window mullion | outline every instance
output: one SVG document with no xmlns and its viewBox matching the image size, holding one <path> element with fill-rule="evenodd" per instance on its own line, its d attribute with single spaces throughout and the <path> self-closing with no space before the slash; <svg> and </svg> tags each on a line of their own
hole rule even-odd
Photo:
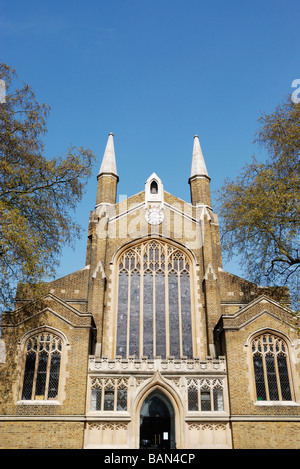
<svg viewBox="0 0 300 469">
<path fill-rule="evenodd" d="M 166 255 L 165 260 L 166 258 L 165 267 L 165 313 L 166 333 L 166 357 L 170 356 L 170 337 L 169 316 L 169 277 L 168 266 L 169 260 L 168 255 L 166 249 Z"/>
<path fill-rule="evenodd" d="M 155 280 L 156 278 L 155 271 L 153 271 L 153 305 L 152 309 L 153 317 L 153 355 L 154 357 L 157 355 L 156 348 L 156 284 Z"/>
<path fill-rule="evenodd" d="M 279 374 L 277 358 L 278 354 L 276 353 L 274 353 L 274 362 L 276 377 L 277 390 L 278 392 L 279 400 L 283 400 L 282 397 L 281 387 L 280 382 L 280 378 Z"/>
<path fill-rule="evenodd" d="M 114 409 L 112 410 L 116 411 L 117 409 L 117 401 L 118 387 L 117 380 L 115 380 L 114 387 Z"/>
<path fill-rule="evenodd" d="M 139 355 L 140 357 L 143 353 L 143 342 L 144 344 L 143 336 L 143 332 L 144 322 L 143 318 L 144 312 L 144 274 L 143 269 L 141 263 L 140 276 L 140 281 L 139 302 L 139 317 L 140 315 L 139 324 L 139 337 L 140 335 L 139 342 Z"/>
<path fill-rule="evenodd" d="M 36 353 L 35 367 L 33 380 L 32 393 L 32 400 L 36 399 L 35 398 L 36 387 L 37 379 L 37 374 L 39 363 L 39 353 L 38 351 L 34 352 Z"/>
<path fill-rule="evenodd" d="M 126 350 L 126 354 L 127 358 L 129 357 L 129 353 L 130 335 L 130 312 L 131 306 L 130 308 L 131 296 L 131 273 L 129 269 L 128 274 L 128 290 L 127 309 L 127 325 Z"/>
<path fill-rule="evenodd" d="M 52 357 L 50 351 L 48 354 L 47 367 L 46 374 L 45 391 L 45 395 L 44 393 L 45 400 L 47 399 L 48 395 L 49 384 L 50 378 L 50 371 L 51 359 Z M 51 351 L 51 346 L 50 349 Z"/>
<path fill-rule="evenodd" d="M 179 270 L 178 272 L 178 279 L 177 277 L 178 283 L 178 312 L 179 332 L 179 349 L 180 357 L 184 356 L 183 355 L 183 350 L 182 331 L 182 325 L 181 306 L 181 278 Z"/>
<path fill-rule="evenodd" d="M 105 390 L 105 386 L 104 379 L 101 379 L 101 399 L 100 408 L 102 412 L 104 409 Z"/>
<path fill-rule="evenodd" d="M 265 386 L 266 398 L 268 400 L 270 400 L 269 388 L 269 384 L 268 379 L 266 365 L 266 358 L 265 360 L 266 355 L 263 351 L 262 353 L 263 363 L 263 370 Z"/>
</svg>

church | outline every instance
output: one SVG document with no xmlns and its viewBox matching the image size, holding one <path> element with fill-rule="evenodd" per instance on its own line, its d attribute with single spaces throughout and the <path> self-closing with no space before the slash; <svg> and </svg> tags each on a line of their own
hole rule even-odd
<svg viewBox="0 0 300 469">
<path fill-rule="evenodd" d="M 188 449 L 229 449 L 300 448 L 300 336 L 291 314 L 288 288 L 262 287 L 223 270 L 218 218 L 212 207 L 209 176 L 198 136 L 191 143 L 191 171 L 189 181 L 191 200 L 187 202 L 166 191 L 160 177 L 154 172 L 141 185 L 141 192 L 117 202 L 118 172 L 113 133 L 108 138 L 97 179 L 97 197 L 89 215 L 85 266 L 80 270 L 46 284 L 46 293 L 38 299 L 33 299 L 26 287 L 18 288 L 14 311 L 4 313 L 2 317 L 0 347 L 0 448 L 5 449 Z"/>
</svg>

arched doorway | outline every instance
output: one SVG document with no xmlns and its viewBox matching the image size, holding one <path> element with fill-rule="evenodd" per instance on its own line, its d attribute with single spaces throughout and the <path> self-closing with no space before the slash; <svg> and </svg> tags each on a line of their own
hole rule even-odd
<svg viewBox="0 0 300 469">
<path fill-rule="evenodd" d="M 174 409 L 170 401 L 162 392 L 155 390 L 147 396 L 142 405 L 140 413 L 140 448 L 145 448 L 152 449 L 156 448 L 161 449 L 170 449 L 175 448 L 175 428 Z"/>
</svg>

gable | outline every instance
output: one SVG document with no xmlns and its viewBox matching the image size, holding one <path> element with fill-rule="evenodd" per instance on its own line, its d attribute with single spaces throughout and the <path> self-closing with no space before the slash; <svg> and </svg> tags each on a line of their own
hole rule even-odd
<svg viewBox="0 0 300 469">
<path fill-rule="evenodd" d="M 151 235 L 159 235 L 167 239 L 175 239 L 191 249 L 197 249 L 202 245 L 203 231 L 202 220 L 207 217 L 211 220 L 212 215 L 205 206 L 194 207 L 190 204 L 164 191 L 163 203 L 150 202 L 145 199 L 145 193 L 144 191 L 121 201 L 114 206 L 107 206 L 97 207 L 96 215 L 99 221 L 98 226 L 97 233 L 100 238 L 107 235 L 111 239 L 123 240 L 124 243 Z"/>
<path fill-rule="evenodd" d="M 89 313 L 82 313 L 78 310 L 61 299 L 50 293 L 34 301 L 30 302 L 13 312 L 9 312 L 3 313 L 2 320 L 2 327 L 12 327 L 10 326 L 18 327 L 26 323 L 33 323 L 40 322 L 42 316 L 52 316 L 74 327 L 90 327 L 92 320 L 92 315 Z"/>
<path fill-rule="evenodd" d="M 290 305 L 290 296 L 288 287 L 263 287 L 243 278 L 223 270 L 219 274 L 221 278 L 221 300 L 223 305 L 239 307 L 239 306 L 251 304 L 258 297 L 265 296 L 273 300 L 278 303 L 283 304 L 288 308 Z M 236 312 L 234 311 L 230 311 L 230 307 L 223 312 Z"/>
<path fill-rule="evenodd" d="M 291 310 L 283 306 L 274 300 L 264 295 L 260 296 L 242 308 L 234 314 L 224 314 L 221 316 L 222 328 L 228 330 L 239 330 L 256 321 L 259 321 L 262 316 L 271 318 L 281 324 L 287 324 L 293 328 L 297 328 L 297 320 Z"/>
</svg>

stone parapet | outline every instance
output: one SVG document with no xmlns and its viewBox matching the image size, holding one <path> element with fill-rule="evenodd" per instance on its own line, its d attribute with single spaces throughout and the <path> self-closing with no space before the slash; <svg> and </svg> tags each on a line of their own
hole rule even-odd
<svg viewBox="0 0 300 469">
<path fill-rule="evenodd" d="M 104 358 L 99 358 L 95 356 L 89 356 L 89 371 L 94 372 L 98 371 L 105 372 L 112 372 L 116 373 L 121 372 L 153 372 L 158 371 L 162 374 L 171 372 L 178 373 L 198 373 L 205 374 L 226 373 L 226 362 L 225 357 L 220 357 L 216 359 L 208 356 L 205 361 L 197 358 L 191 359 L 177 359 L 171 358 L 163 359 L 159 358 L 149 359 L 147 357 L 139 359 L 133 358 L 125 359 L 116 357 L 115 359 Z"/>
</svg>

